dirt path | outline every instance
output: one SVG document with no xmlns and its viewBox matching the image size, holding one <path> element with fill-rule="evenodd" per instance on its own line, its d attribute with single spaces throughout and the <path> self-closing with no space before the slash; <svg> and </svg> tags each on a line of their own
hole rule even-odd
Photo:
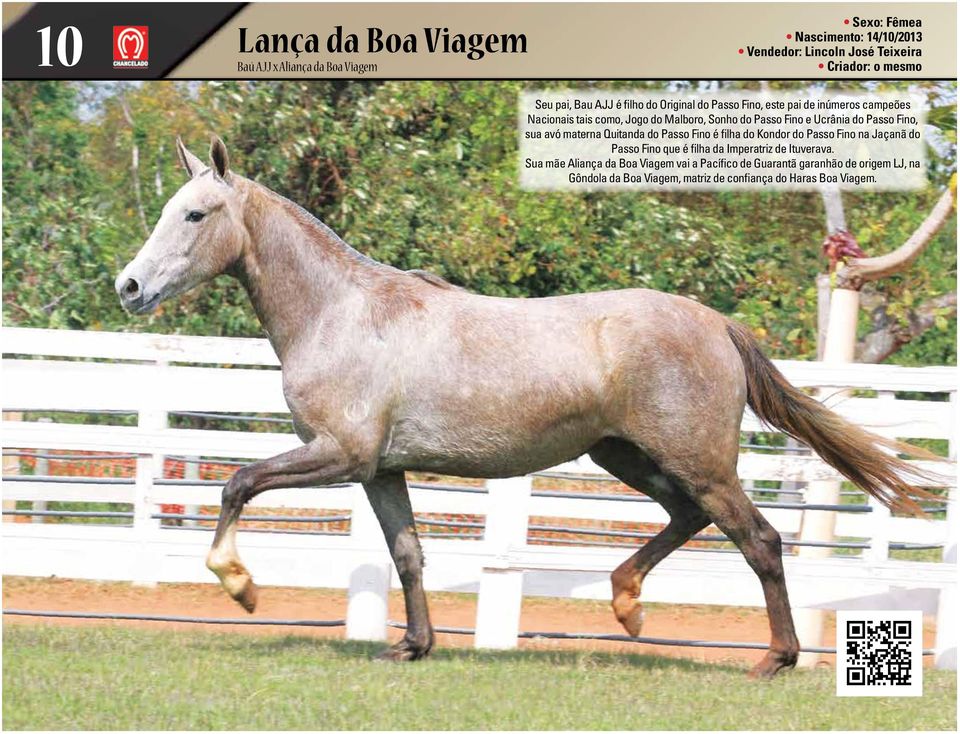
<svg viewBox="0 0 960 734">
<path fill-rule="evenodd" d="M 245 614 L 214 584 L 161 584 L 154 588 L 136 587 L 128 583 L 4 577 L 3 582 L 3 607 L 9 609 L 110 612 L 234 618 Z M 683 639 L 706 639 L 736 641 L 767 641 L 769 631 L 763 609 L 653 604 L 648 605 L 644 636 Z M 520 629 L 527 631 L 560 631 L 623 634 L 606 602 L 534 598 L 524 598 Z M 346 608 L 346 591 L 340 590 L 263 587 L 256 617 L 282 619 L 343 619 Z M 520 641 L 520 647 L 528 649 L 583 649 L 654 654 L 702 661 L 752 663 L 762 657 L 762 651 L 700 649 L 617 642 L 535 639 Z M 284 628 L 263 626 L 209 625 L 131 621 L 67 620 L 4 616 L 4 624 L 49 624 L 72 625 L 113 624 L 182 629 L 203 629 L 254 634 L 291 634 L 343 638 L 344 628 Z M 429 595 L 433 621 L 436 626 L 474 627 L 477 598 L 467 594 L 436 593 Z M 445 647 L 473 646 L 473 636 L 440 634 L 437 645 Z M 396 591 L 390 596 L 389 619 L 404 621 L 402 596 Z M 825 641 L 834 639 L 832 625 L 826 630 Z M 398 639 L 403 632 L 391 629 L 390 640 Z M 832 656 L 825 656 L 824 665 L 833 665 Z"/>
</svg>

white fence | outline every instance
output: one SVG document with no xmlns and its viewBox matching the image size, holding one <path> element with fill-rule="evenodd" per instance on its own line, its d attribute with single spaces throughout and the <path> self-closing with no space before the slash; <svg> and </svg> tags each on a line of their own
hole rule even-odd
<svg viewBox="0 0 960 734">
<path fill-rule="evenodd" d="M 130 527 L 72 523 L 3 523 L 5 574 L 159 582 L 214 582 L 203 563 L 211 535 L 195 528 L 162 526 L 155 516 L 160 504 L 219 505 L 220 487 L 201 482 L 162 483 L 163 456 L 259 459 L 298 445 L 294 435 L 168 428 L 169 412 L 286 413 L 276 358 L 265 340 L 4 329 L 2 365 L 3 411 L 126 411 L 138 413 L 138 426 L 3 421 L 4 451 L 48 449 L 138 454 L 136 480 L 126 483 L 103 480 L 53 481 L 25 476 L 3 483 L 4 504 L 11 500 L 133 503 L 134 511 Z M 527 534 L 529 517 L 664 523 L 668 518 L 660 506 L 631 497 L 568 497 L 531 490 L 531 476 L 487 482 L 486 491 L 441 491 L 424 485 L 411 488 L 414 512 L 479 515 L 485 518 L 482 539 L 427 538 L 425 584 L 428 589 L 479 593 L 475 644 L 488 647 L 511 647 L 516 644 L 522 595 L 608 599 L 610 571 L 631 552 L 622 548 L 529 544 Z M 956 665 L 956 565 L 957 514 L 951 502 L 946 521 L 895 517 L 885 512 L 837 513 L 837 535 L 867 543 L 860 557 L 784 558 L 790 597 L 795 608 L 918 608 L 937 616 L 937 661 L 944 666 Z M 349 536 L 240 531 L 239 544 L 245 561 L 260 584 L 349 588 L 348 635 L 385 637 L 384 580 L 399 585 L 377 525 L 359 486 L 271 491 L 256 498 L 250 506 L 348 511 L 352 516 Z M 833 409 L 876 432 L 905 439 L 936 438 L 954 441 L 956 369 L 781 362 L 777 364 L 797 386 L 869 389 L 877 396 L 837 399 Z M 760 584 L 739 553 L 682 549 L 664 561 L 644 583 L 646 601 L 764 606 Z M 742 453 L 739 472 L 746 484 L 759 480 L 802 482 L 839 476 L 814 456 Z M 945 563 L 890 560 L 889 547 L 896 543 L 942 545 Z M 762 511 L 787 538 L 797 533 L 804 513 L 778 506 Z M 950 402 L 894 399 L 897 391 L 950 394 Z M 588 459 L 555 468 L 578 474 L 603 474 Z M 764 430 L 749 411 L 742 430 Z M 125 363 L 80 361 L 75 358 L 121 360 Z M 801 640 L 805 646 L 820 646 L 821 640 Z"/>
</svg>

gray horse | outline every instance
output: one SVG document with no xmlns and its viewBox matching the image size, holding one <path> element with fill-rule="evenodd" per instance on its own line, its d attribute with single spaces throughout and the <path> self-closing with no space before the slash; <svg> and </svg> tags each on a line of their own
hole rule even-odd
<svg viewBox="0 0 960 734">
<path fill-rule="evenodd" d="M 130 313 L 148 313 L 161 302 L 225 272 L 242 282 L 281 362 L 284 394 L 303 446 L 238 470 L 223 489 L 221 514 L 207 563 L 229 595 L 252 613 L 258 592 L 235 547 L 236 524 L 246 501 L 269 489 L 361 482 L 383 530 L 403 587 L 408 623 L 405 638 L 382 655 L 399 661 L 427 656 L 435 640 L 422 585 L 423 560 L 403 472 L 424 471 L 471 477 L 507 477 L 544 469 L 587 453 L 610 473 L 659 502 L 672 518 L 666 528 L 612 573 L 613 611 L 631 636 L 641 631 L 640 585 L 653 566 L 712 522 L 738 546 L 763 585 L 772 635 L 769 651 L 751 674 L 764 678 L 795 664 L 798 650 L 782 568 L 780 537 L 743 492 L 737 476 L 739 428 L 746 403 L 768 424 L 805 442 L 850 480 L 891 507 L 910 508 L 925 494 L 906 479 L 923 475 L 885 449 L 923 456 L 922 451 L 864 432 L 792 387 L 762 353 L 747 330 L 693 300 L 648 290 L 623 290 L 537 299 L 492 298 L 469 293 L 425 272 L 399 270 L 364 257 L 299 206 L 230 170 L 224 142 L 215 138 L 208 166 L 177 141 L 178 154 L 190 180 L 168 201 L 151 236 L 115 282 L 122 304 Z"/>
</svg>

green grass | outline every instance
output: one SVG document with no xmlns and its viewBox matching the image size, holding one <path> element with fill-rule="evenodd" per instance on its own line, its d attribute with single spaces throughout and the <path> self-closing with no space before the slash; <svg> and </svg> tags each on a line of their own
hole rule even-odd
<svg viewBox="0 0 960 734">
<path fill-rule="evenodd" d="M 261 636 L 133 629 L 116 626 L 66 627 L 39 625 L 7 625 L 4 630 L 3 681 L 3 722 L 6 729 L 629 729 L 956 729 L 956 673 L 925 670 L 924 698 L 836 699 L 833 670 L 794 671 L 766 684 L 746 680 L 743 668 L 699 663 L 651 656 L 577 652 L 438 650 L 428 662 L 401 665 L 371 662 L 370 657 L 381 646 L 294 636 Z"/>
</svg>

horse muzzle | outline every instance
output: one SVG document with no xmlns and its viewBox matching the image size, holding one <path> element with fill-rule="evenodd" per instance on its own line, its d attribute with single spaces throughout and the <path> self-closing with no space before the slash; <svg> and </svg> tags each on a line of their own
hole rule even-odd
<svg viewBox="0 0 960 734">
<path fill-rule="evenodd" d="M 147 290 L 138 278 L 127 276 L 122 272 L 116 281 L 115 287 L 123 307 L 128 312 L 134 314 L 143 314 L 155 310 L 161 299 L 159 292 L 151 293 Z"/>
</svg>

